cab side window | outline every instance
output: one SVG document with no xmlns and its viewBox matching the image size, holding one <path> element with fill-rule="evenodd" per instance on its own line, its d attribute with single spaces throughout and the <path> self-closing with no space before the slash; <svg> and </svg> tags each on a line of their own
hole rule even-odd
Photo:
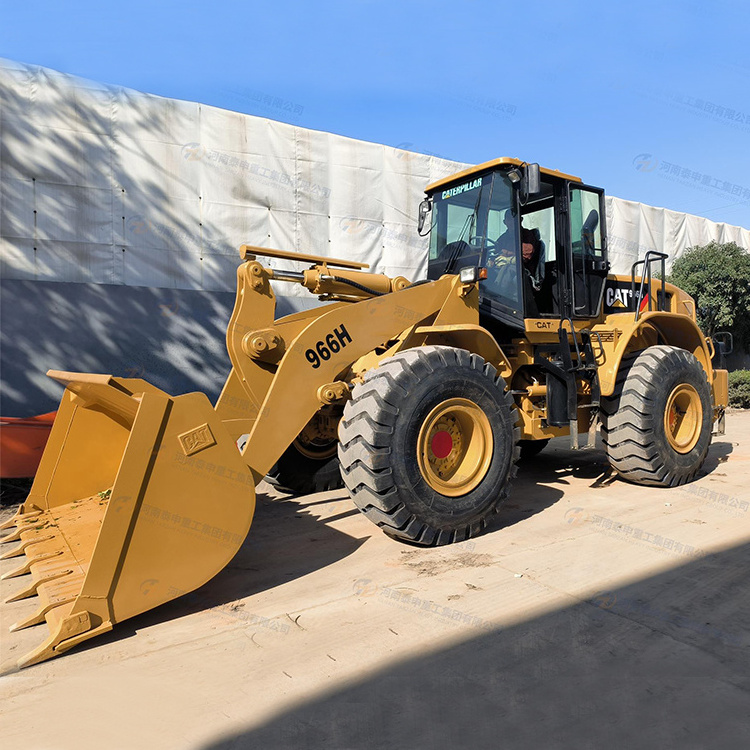
<svg viewBox="0 0 750 750">
<path fill-rule="evenodd" d="M 573 274 L 572 283 L 573 315 L 579 317 L 590 317 L 597 314 L 606 275 L 605 249 L 603 239 L 605 235 L 603 227 L 604 216 L 603 191 L 580 185 L 569 185 L 570 248 Z"/>
<path fill-rule="evenodd" d="M 554 207 L 551 199 L 547 199 L 536 207 L 532 204 L 523 213 L 521 218 L 522 232 L 531 239 L 534 249 L 531 263 L 526 263 L 525 306 L 526 316 L 531 317 L 555 314 L 558 310 L 557 299 L 558 294 L 557 283 L 557 257 L 555 237 L 555 222 Z"/>
</svg>

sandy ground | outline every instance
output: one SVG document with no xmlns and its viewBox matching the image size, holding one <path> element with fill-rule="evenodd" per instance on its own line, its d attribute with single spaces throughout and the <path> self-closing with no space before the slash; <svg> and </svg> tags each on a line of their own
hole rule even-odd
<svg viewBox="0 0 750 750">
<path fill-rule="evenodd" d="M 750 412 L 729 415 L 726 436 L 715 438 L 703 476 L 690 486 L 667 490 L 631 486 L 611 476 L 602 450 L 574 453 L 559 439 L 536 459 L 522 463 L 512 496 L 492 528 L 480 538 L 447 548 L 420 550 L 389 540 L 356 511 L 342 491 L 290 499 L 261 484 L 254 528 L 233 563 L 203 589 L 117 626 L 115 631 L 59 658 L 0 678 L 2 748 L 306 748 L 399 747 L 606 748 L 748 748 L 750 739 Z M 6 628 L 34 605 L 22 602 L 1 607 L 0 666 L 6 673 L 17 657 L 46 637 L 46 625 L 9 635 Z M 19 586 L 14 580 L 2 582 L 2 598 Z M 11 560 L 0 563 L 0 573 L 18 564 Z"/>
</svg>

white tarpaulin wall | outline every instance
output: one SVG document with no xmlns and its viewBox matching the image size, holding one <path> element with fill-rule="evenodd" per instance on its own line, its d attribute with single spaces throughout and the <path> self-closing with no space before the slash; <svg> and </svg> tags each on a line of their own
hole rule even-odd
<svg viewBox="0 0 750 750">
<path fill-rule="evenodd" d="M 415 235 L 416 212 L 426 184 L 461 168 L 460 164 L 211 107 L 152 96 L 120 88 L 100 86 L 46 70 L 5 62 L 0 70 L 0 101 L 2 105 L 0 162 L 2 273 L 5 278 L 101 283 L 203 290 L 234 290 L 239 245 L 245 243 L 364 261 L 381 271 L 413 278 L 425 269 L 426 240 Z M 293 292 L 297 287 L 288 285 L 278 291 Z"/>
<path fill-rule="evenodd" d="M 467 165 L 189 102 L 161 98 L 117 87 L 100 85 L 44 69 L 0 60 L 0 272 L 5 279 L 81 282 L 209 291 L 234 291 L 238 245 L 245 243 L 369 262 L 375 270 L 416 278 L 425 273 L 427 239 L 416 236 L 416 211 L 426 185 Z M 674 259 L 690 246 L 714 240 L 733 241 L 750 249 L 750 231 L 701 218 L 609 197 L 608 218 L 612 267 L 622 273 L 649 249 L 665 250 Z M 308 294 L 291 284 L 278 292 Z"/>
<path fill-rule="evenodd" d="M 690 247 L 706 245 L 713 240 L 721 243 L 734 242 L 746 249 L 750 249 L 750 231 L 740 227 L 711 221 L 705 218 L 608 196 L 607 201 L 607 214 L 609 258 L 614 271 L 629 274 L 632 263 L 641 258 L 651 249 L 669 253 L 667 267 Z"/>
</svg>

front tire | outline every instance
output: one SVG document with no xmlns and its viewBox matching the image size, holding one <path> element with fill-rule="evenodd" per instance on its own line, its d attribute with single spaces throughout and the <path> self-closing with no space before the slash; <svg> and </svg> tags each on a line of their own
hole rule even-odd
<svg viewBox="0 0 750 750">
<path fill-rule="evenodd" d="M 494 367 L 478 356 L 461 349 L 442 346 L 426 346 L 398 353 L 367 374 L 363 383 L 355 387 L 339 427 L 339 456 L 343 481 L 359 510 L 392 537 L 423 546 L 441 545 L 466 539 L 480 532 L 508 495 L 509 481 L 515 474 L 517 430 L 514 426 L 517 417 L 512 398 Z"/>
<path fill-rule="evenodd" d="M 694 479 L 704 462 L 711 442 L 712 414 L 711 394 L 705 371 L 693 354 L 677 347 L 658 345 L 624 357 L 619 371 L 613 396 L 602 399 L 603 422 L 602 435 L 610 464 L 624 479 L 638 484 L 670 487 L 681 485 Z"/>
</svg>

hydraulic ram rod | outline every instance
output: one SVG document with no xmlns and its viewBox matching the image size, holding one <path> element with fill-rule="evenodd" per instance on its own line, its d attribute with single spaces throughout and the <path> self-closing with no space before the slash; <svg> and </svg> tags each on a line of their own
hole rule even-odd
<svg viewBox="0 0 750 750">
<path fill-rule="evenodd" d="M 326 268 L 313 267 L 302 272 L 282 269 L 265 269 L 270 279 L 298 283 L 304 286 L 314 294 L 321 295 L 378 296 L 402 289 L 409 285 L 409 281 L 402 276 L 391 278 L 383 274 L 378 274 L 338 269 L 334 272 Z"/>
</svg>

